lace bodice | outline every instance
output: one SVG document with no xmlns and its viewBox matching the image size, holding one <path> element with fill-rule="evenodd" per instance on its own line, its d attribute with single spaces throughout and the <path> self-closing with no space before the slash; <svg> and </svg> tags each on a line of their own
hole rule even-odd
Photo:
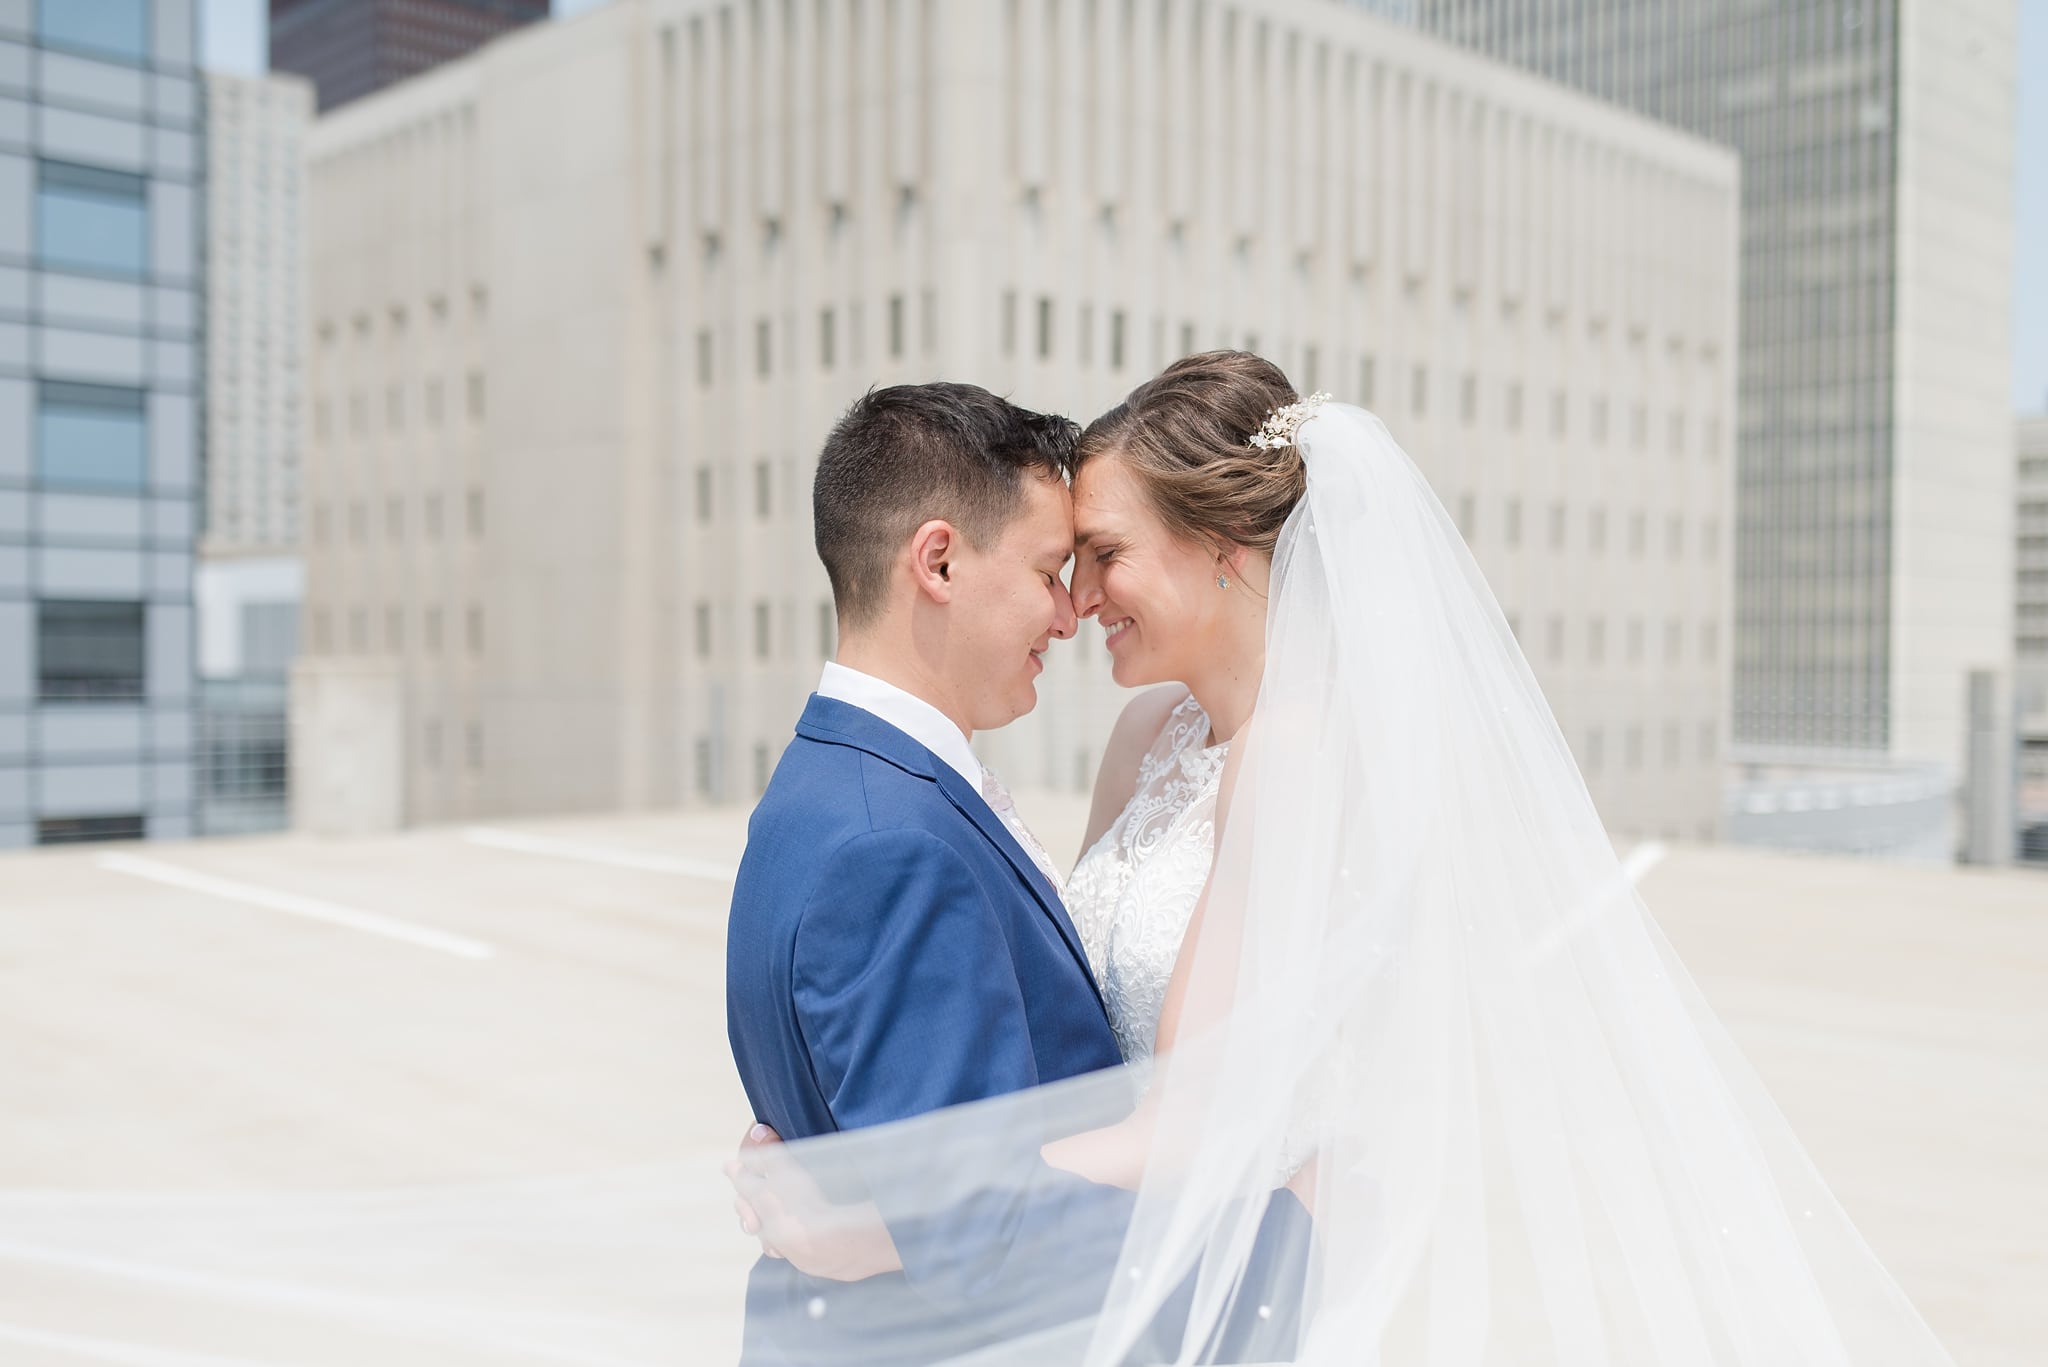
<svg viewBox="0 0 2048 1367">
<path fill-rule="evenodd" d="M 1140 764 L 1134 793 L 1119 817 L 1080 860 L 1065 888 L 1065 902 L 1103 993 L 1113 1031 L 1126 1061 L 1147 1060 L 1153 1053 L 1160 1014 L 1185 931 L 1210 872 L 1215 838 L 1215 803 L 1228 746 L 1207 746 L 1211 721 L 1191 695 L 1171 712 L 1162 732 Z"/>
</svg>

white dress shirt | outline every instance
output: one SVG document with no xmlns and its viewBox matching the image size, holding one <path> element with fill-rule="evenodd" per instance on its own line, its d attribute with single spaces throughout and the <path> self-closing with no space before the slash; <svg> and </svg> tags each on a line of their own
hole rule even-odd
<svg viewBox="0 0 2048 1367">
<path fill-rule="evenodd" d="M 984 801 L 1057 891 L 1064 883 L 1048 853 L 1022 820 L 1001 781 L 974 754 L 963 731 L 935 706 L 899 687 L 831 660 L 825 663 L 816 694 L 857 707 L 910 736 L 955 770 Z"/>
<path fill-rule="evenodd" d="M 977 793 L 981 791 L 983 768 L 960 728 L 934 705 L 892 684 L 829 660 L 816 690 L 819 695 L 862 709 L 910 736 L 959 773 Z"/>
</svg>

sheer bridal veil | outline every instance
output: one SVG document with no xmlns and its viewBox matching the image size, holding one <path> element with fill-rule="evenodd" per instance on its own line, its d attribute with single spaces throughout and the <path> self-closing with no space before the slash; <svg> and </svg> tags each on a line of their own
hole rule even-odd
<svg viewBox="0 0 2048 1367">
<path fill-rule="evenodd" d="M 783 1264 L 763 1265 L 748 1301 L 748 1338 L 761 1362 L 1123 1363 L 1254 1359 L 1449 1367 L 1904 1367 L 1949 1360 L 1835 1202 L 1649 917 L 1607 838 L 1552 715 L 1476 565 L 1419 471 L 1369 412 L 1332 403 L 1293 435 L 1310 479 L 1274 556 L 1265 675 L 1195 940 L 1175 1047 L 1148 1071 L 1120 1070 L 888 1126 L 780 1148 L 770 1173 L 815 1222 L 882 1220 L 907 1270 L 857 1283 L 814 1281 Z M 730 1219 L 715 1170 L 412 1197 L 227 1201 L 0 1197 L 1 1242 L 63 1257 L 74 1276 L 138 1277 L 149 1341 L 180 1363 L 212 1342 L 189 1328 L 211 1315 L 262 1314 L 305 1325 L 308 1362 L 339 1332 L 382 1335 L 426 1361 L 694 1361 L 689 1316 L 703 1289 L 678 1286 L 695 1222 Z M 1131 1155 L 1132 1191 L 1105 1193 L 1046 1165 L 1045 1143 L 1082 1132 Z M 1274 1231 L 1298 1193 L 1310 1217 Z"/>
</svg>

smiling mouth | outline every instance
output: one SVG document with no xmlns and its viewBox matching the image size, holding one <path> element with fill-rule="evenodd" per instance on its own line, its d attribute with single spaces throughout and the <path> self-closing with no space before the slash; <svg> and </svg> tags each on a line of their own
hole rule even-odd
<svg viewBox="0 0 2048 1367">
<path fill-rule="evenodd" d="M 1105 643 L 1112 646 L 1128 631 L 1133 624 L 1132 619 L 1126 618 L 1105 625 Z"/>
</svg>

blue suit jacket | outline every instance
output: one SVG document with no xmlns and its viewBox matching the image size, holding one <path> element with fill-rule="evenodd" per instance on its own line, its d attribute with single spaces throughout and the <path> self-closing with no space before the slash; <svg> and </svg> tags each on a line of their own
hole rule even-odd
<svg viewBox="0 0 2048 1367">
<path fill-rule="evenodd" d="M 1057 894 L 975 789 L 921 744 L 865 710 L 813 695 L 753 817 L 731 904 L 726 962 L 729 1042 L 755 1115 L 789 1141 L 874 1125 L 1119 1065 L 1121 1057 L 1082 947 Z M 1021 1315 L 1047 1325 L 1090 1312 L 1100 1302 L 1134 1198 L 1040 1166 L 996 1183 L 1010 1197 L 890 1225 L 907 1270 L 849 1285 L 814 1280 L 777 1260 L 759 1261 L 749 1282 L 746 1364 L 873 1364 L 872 1344 L 897 1344 L 891 1361 L 920 1362 L 919 1331 L 958 1352 L 964 1323 L 993 1337 L 1018 1330 Z M 1299 1284 L 1306 1215 L 1286 1194 L 1261 1237 L 1260 1280 Z M 1276 1326 L 1249 1317 L 1257 1296 L 1211 1361 L 1275 1356 Z M 1007 1259 L 1015 1249 L 1042 1272 L 1049 1246 L 1072 1256 L 1057 1288 L 1015 1285 Z M 1161 1321 L 1170 1344 L 1177 1307 Z"/>
<path fill-rule="evenodd" d="M 1117 1065 L 1121 1058 L 1082 947 L 1057 894 L 975 789 L 921 744 L 863 709 L 813 695 L 753 817 L 730 911 L 727 962 L 728 1025 L 732 1050 L 756 1116 L 788 1140 L 872 1125 Z"/>
</svg>

